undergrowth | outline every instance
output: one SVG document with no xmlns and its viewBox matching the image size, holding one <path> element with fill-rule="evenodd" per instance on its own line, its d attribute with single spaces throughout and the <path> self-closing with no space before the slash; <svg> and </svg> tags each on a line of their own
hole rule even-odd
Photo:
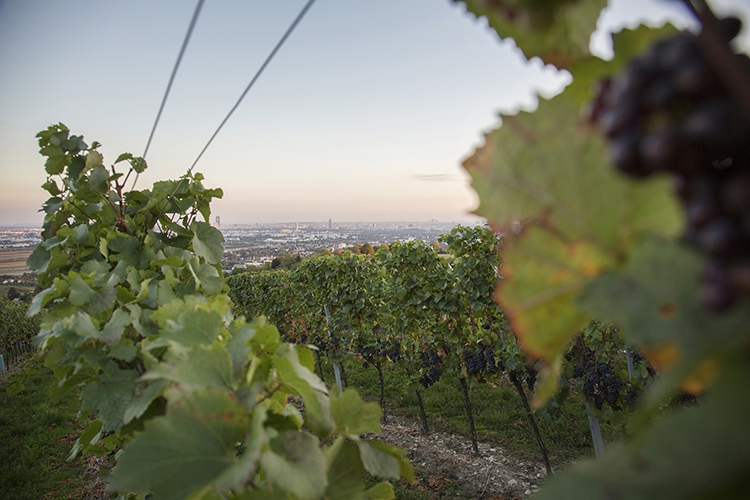
<svg viewBox="0 0 750 500">
<path fill-rule="evenodd" d="M 20 394 L 10 394 L 6 391 L 7 385 L 5 381 L 0 382 L 0 496 L 6 500 L 81 499 L 85 487 L 84 464 L 79 460 L 69 464 L 66 460 L 73 444 L 82 430 L 76 418 L 78 403 L 74 397 L 65 398 L 58 403 L 52 402 L 47 390 L 54 378 L 51 372 L 45 369 L 41 369 L 25 382 L 25 388 Z"/>
</svg>

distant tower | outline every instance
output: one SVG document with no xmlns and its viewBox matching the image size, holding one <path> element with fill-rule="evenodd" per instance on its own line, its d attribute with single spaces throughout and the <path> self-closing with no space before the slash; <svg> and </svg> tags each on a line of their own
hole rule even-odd
<svg viewBox="0 0 750 500">
<path fill-rule="evenodd" d="M 215 218 L 215 226 L 216 228 L 220 228 L 221 226 L 220 220 L 220 216 L 217 215 Z"/>
<path fill-rule="evenodd" d="M 295 224 L 295 231 L 298 232 L 299 230 L 299 224 L 297 221 Z"/>
<path fill-rule="evenodd" d="M 328 225 L 328 229 L 331 230 L 332 228 L 332 220 L 333 219 L 329 218 Z"/>
</svg>

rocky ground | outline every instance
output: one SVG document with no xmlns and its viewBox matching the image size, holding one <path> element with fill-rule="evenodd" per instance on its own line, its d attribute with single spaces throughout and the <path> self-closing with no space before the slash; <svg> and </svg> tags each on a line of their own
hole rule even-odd
<svg viewBox="0 0 750 500">
<path fill-rule="evenodd" d="M 528 498 L 536 492 L 546 477 L 543 464 L 519 460 L 505 454 L 500 447 L 479 442 L 479 456 L 474 455 L 470 439 L 442 432 L 432 432 L 424 434 L 418 421 L 396 416 L 389 416 L 386 422 L 381 422 L 381 433 L 369 436 L 405 449 L 418 477 L 411 487 L 417 490 L 433 492 L 435 498 L 445 498 L 451 484 L 458 484 L 464 491 L 473 492 L 476 499 L 495 500 L 508 500 Z M 107 499 L 106 484 L 99 478 L 99 469 L 107 466 L 107 457 L 86 456 L 86 475 L 90 482 L 83 500 Z"/>
<path fill-rule="evenodd" d="M 500 499 L 505 500 L 525 498 L 536 492 L 546 476 L 543 464 L 517 460 L 505 454 L 499 447 L 485 443 L 479 443 L 479 457 L 473 454 L 471 441 L 465 437 L 439 432 L 432 432 L 424 435 L 418 422 L 399 417 L 389 416 L 387 422 L 381 424 L 382 430 L 377 438 L 406 450 L 407 454 L 419 477 L 415 488 L 434 491 L 437 498 L 447 484 L 453 482 L 467 490 L 475 492 L 477 499 Z"/>
</svg>

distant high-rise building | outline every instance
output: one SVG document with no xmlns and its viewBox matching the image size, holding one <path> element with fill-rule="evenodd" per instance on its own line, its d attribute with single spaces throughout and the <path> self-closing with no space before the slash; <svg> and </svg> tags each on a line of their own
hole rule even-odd
<svg viewBox="0 0 750 500">
<path fill-rule="evenodd" d="M 220 220 L 220 216 L 217 215 L 215 218 L 215 226 L 216 228 L 220 228 L 221 227 Z"/>
<path fill-rule="evenodd" d="M 332 228 L 332 220 L 333 219 L 329 218 L 328 225 L 328 229 L 331 230 Z"/>
<path fill-rule="evenodd" d="M 295 231 L 297 231 L 298 233 L 299 229 L 299 224 L 297 221 L 295 224 Z"/>
</svg>

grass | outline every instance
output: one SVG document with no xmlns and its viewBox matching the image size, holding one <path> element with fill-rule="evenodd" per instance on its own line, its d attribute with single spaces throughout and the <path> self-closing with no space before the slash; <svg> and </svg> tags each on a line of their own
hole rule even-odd
<svg viewBox="0 0 750 500">
<path fill-rule="evenodd" d="M 69 463 L 65 461 L 75 440 L 80 432 L 80 426 L 76 418 L 78 403 L 74 398 L 69 398 L 54 404 L 46 391 L 53 379 L 52 372 L 41 370 L 25 382 L 25 389 L 20 393 L 14 395 L 7 393 L 5 383 L 0 388 L 0 465 L 0 497 L 9 500 L 71 499 L 81 498 L 84 487 L 84 465 L 79 461 Z"/>
<path fill-rule="evenodd" d="M 487 384 L 474 384 L 469 391 L 478 439 L 497 445 L 520 460 L 542 462 L 540 451 L 521 400 L 512 384 L 508 382 L 494 387 Z M 593 447 L 584 404 L 579 398 L 571 397 L 560 407 L 551 412 L 546 416 L 540 415 L 537 421 L 553 467 L 559 468 L 575 460 L 593 456 Z M 458 380 L 443 376 L 440 381 L 427 389 L 420 388 L 431 429 L 470 437 L 469 427 Z M 408 388 L 407 377 L 392 366 L 384 366 L 385 396 L 385 405 L 388 412 L 406 416 L 415 420 L 419 420 L 419 410 L 416 393 Z M 379 384 L 375 368 L 364 369 L 357 360 L 347 360 L 344 365 L 349 385 L 357 389 L 364 398 L 373 401 L 379 400 Z M 602 422 L 602 431 L 605 441 L 615 441 L 622 437 L 621 430 Z M 330 361 L 324 361 L 324 373 L 327 384 L 334 385 L 333 370 Z"/>
</svg>

